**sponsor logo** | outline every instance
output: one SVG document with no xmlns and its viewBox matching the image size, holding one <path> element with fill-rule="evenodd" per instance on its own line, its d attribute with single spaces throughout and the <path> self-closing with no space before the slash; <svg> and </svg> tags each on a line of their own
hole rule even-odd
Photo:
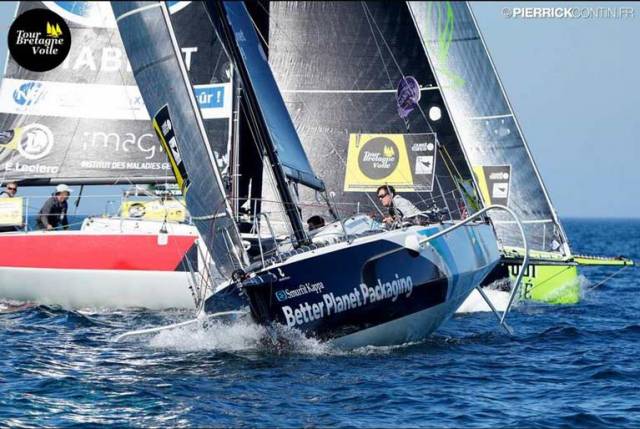
<svg viewBox="0 0 640 429">
<path fill-rule="evenodd" d="M 47 34 L 47 36 L 51 37 L 56 38 L 60 37 L 62 35 L 62 31 L 60 28 L 59 24 L 51 24 L 47 22 L 46 30 Z"/>
<path fill-rule="evenodd" d="M 280 301 L 284 301 L 288 299 L 303 296 L 312 293 L 320 294 L 325 288 L 323 282 L 318 282 L 316 283 L 307 283 L 301 284 L 298 288 L 294 289 L 288 289 L 280 290 L 276 291 L 275 296 Z"/>
<path fill-rule="evenodd" d="M 417 156 L 415 166 L 415 174 L 419 175 L 420 174 L 433 174 L 433 156 Z"/>
<path fill-rule="evenodd" d="M 376 137 L 366 142 L 360 152 L 358 159 L 358 163 L 360 170 L 364 175 L 373 180 L 385 178 L 393 172 L 398 164 L 399 160 L 399 154 L 397 146 L 392 141 L 385 137 Z"/>
<path fill-rule="evenodd" d="M 43 175 L 47 177 L 51 177 L 56 175 L 60 172 L 60 167 L 56 166 L 41 164 L 25 164 L 21 162 L 17 161 L 7 161 L 4 166 L 4 170 L 7 172 L 14 172 L 22 174 L 37 175 Z"/>
<path fill-rule="evenodd" d="M 385 300 L 396 302 L 400 296 L 409 297 L 412 293 L 414 284 L 411 275 L 402 278 L 396 273 L 393 280 L 384 282 L 378 278 L 376 284 L 372 286 L 363 283 L 348 293 L 341 295 L 336 295 L 332 292 L 322 294 L 322 299 L 313 303 L 303 302 L 295 307 L 287 306 L 281 307 L 288 327 L 293 327 L 308 323 L 336 314 L 356 309 L 360 307 Z"/>
<path fill-rule="evenodd" d="M 436 158 L 436 142 L 434 134 L 422 133 L 418 134 L 349 134 L 349 140 L 346 170 L 344 178 L 344 192 L 363 192 L 374 191 L 382 184 L 393 185 L 398 191 L 413 192 L 430 192 L 433 187 Z"/>
<path fill-rule="evenodd" d="M 25 158 L 31 160 L 37 160 L 46 156 L 50 153 L 54 143 L 53 135 L 49 128 L 40 124 L 35 123 L 25 126 L 22 130 L 22 135 L 17 147 L 20 154 Z"/>
<path fill-rule="evenodd" d="M 143 99 L 137 86 L 133 85 L 85 84 L 65 82 L 43 81 L 34 81 L 4 78 L 0 87 L 0 113 L 29 114 L 36 116 L 83 118 L 140 120 L 148 120 L 149 118 Z M 199 95 L 198 100 L 200 104 L 203 119 L 220 118 L 228 119 L 231 115 L 231 83 L 212 85 L 196 85 L 193 94 Z"/>
<path fill-rule="evenodd" d="M 494 183 L 493 185 L 492 194 L 492 198 L 507 198 L 508 194 L 508 183 Z"/>
<path fill-rule="evenodd" d="M 208 108 L 219 108 L 223 107 L 224 103 L 224 94 L 225 90 L 224 86 L 206 86 L 204 87 L 198 87 L 194 88 L 194 93 L 200 107 L 205 109 Z"/>
<path fill-rule="evenodd" d="M 18 16 L 10 27 L 8 39 L 11 56 L 19 65 L 28 70 L 39 72 L 49 71 L 60 65 L 68 55 L 71 45 L 71 33 L 65 21 L 59 15 L 48 9 L 31 9 Z"/>
<path fill-rule="evenodd" d="M 408 76 L 402 78 L 398 85 L 396 96 L 399 117 L 405 120 L 418 104 L 421 97 L 420 87 L 416 79 L 412 76 Z"/>
<path fill-rule="evenodd" d="M 0 90 L 0 112 L 16 114 L 26 114 L 37 116 L 108 119 L 148 120 L 149 116 L 137 86 L 133 85 L 128 86 L 100 84 L 83 84 L 67 82 L 47 81 L 34 81 L 4 78 Z"/>
<path fill-rule="evenodd" d="M 201 110 L 204 119 L 223 118 L 229 118 L 231 115 L 231 100 L 232 88 L 230 83 L 226 83 L 222 84 L 195 85 L 193 90 L 198 104 Z"/>
<path fill-rule="evenodd" d="M 508 205 L 510 192 L 511 165 L 500 165 L 498 166 L 473 166 L 473 170 L 475 174 L 483 199 L 486 204 L 493 204 Z"/>
<path fill-rule="evenodd" d="M 168 105 L 164 105 L 155 115 L 153 121 L 153 126 L 170 162 L 174 175 L 179 186 L 182 191 L 185 193 L 189 185 L 189 180 L 187 172 L 182 160 L 174 131 L 172 125 Z"/>
<path fill-rule="evenodd" d="M 40 100 L 44 93 L 42 90 L 43 86 L 41 82 L 30 81 L 20 85 L 13 93 L 13 99 L 18 105 L 23 106 L 30 106 L 36 103 Z"/>
<path fill-rule="evenodd" d="M 89 160 L 83 160 L 80 164 L 80 168 L 89 169 L 128 170 L 162 170 L 163 172 L 171 168 L 169 162 L 149 162 L 127 161 L 111 161 Z"/>
<path fill-rule="evenodd" d="M 97 49 L 92 49 L 92 46 L 84 46 L 79 49 L 74 49 L 67 58 L 61 65 L 62 69 L 85 72 L 88 70 L 94 72 L 131 72 L 132 70 L 125 53 L 124 49 L 112 46 L 107 46 Z"/>
<path fill-rule="evenodd" d="M 411 151 L 416 152 L 420 152 L 433 151 L 435 147 L 436 146 L 432 143 L 415 143 L 411 145 Z"/>
<path fill-rule="evenodd" d="M 146 133 L 139 136 L 130 132 L 121 134 L 114 132 L 93 131 L 89 132 L 83 132 L 82 139 L 82 150 L 87 151 L 93 149 L 110 149 L 115 153 L 124 152 L 143 152 L 146 160 L 153 159 L 158 152 L 163 152 L 161 147 L 152 133 Z"/>
<path fill-rule="evenodd" d="M 128 211 L 129 217 L 134 218 L 143 218 L 146 212 L 144 204 L 138 203 L 134 203 L 129 207 Z"/>
<path fill-rule="evenodd" d="M 489 178 L 491 180 L 508 180 L 509 178 L 509 174 L 508 172 L 504 172 L 498 171 L 499 172 L 494 172 L 490 173 Z"/>
</svg>

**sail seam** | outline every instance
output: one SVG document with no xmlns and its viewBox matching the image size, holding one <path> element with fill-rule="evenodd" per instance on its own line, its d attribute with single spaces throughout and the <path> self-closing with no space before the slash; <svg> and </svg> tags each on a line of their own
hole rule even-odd
<svg viewBox="0 0 640 429">
<path fill-rule="evenodd" d="M 511 114 L 503 114 L 501 115 L 496 115 L 480 116 L 468 117 L 465 119 L 470 120 L 478 120 L 495 119 L 512 117 L 515 115 Z"/>
<path fill-rule="evenodd" d="M 396 93 L 398 89 L 384 89 L 362 90 L 351 90 L 329 89 L 303 89 L 301 90 L 282 90 L 281 93 Z M 423 91 L 436 90 L 439 88 L 436 86 L 432 87 L 421 87 L 420 90 Z"/>
<path fill-rule="evenodd" d="M 118 22 L 123 19 L 132 15 L 134 15 L 142 12 L 146 10 L 161 6 L 163 4 L 159 2 L 153 4 L 140 7 L 129 11 L 124 13 L 118 17 L 116 18 L 116 22 Z"/>
</svg>

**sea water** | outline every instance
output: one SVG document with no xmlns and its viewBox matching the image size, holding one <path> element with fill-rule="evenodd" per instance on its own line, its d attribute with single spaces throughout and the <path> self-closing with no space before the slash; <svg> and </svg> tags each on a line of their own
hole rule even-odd
<svg viewBox="0 0 640 429">
<path fill-rule="evenodd" d="M 0 421 L 2 425 L 72 426 L 83 424 L 101 424 L 117 426 L 310 426 L 371 427 L 390 426 L 467 427 L 508 426 L 599 427 L 640 425 L 640 326 L 639 269 L 628 268 L 610 278 L 617 268 L 584 268 L 583 302 L 568 307 L 521 303 L 508 317 L 515 334 L 511 338 L 497 327 L 493 315 L 487 313 L 456 316 L 431 337 L 420 343 L 384 348 L 371 347 L 345 352 L 289 332 L 286 347 L 274 347 L 264 329 L 248 321 L 180 329 L 117 343 L 112 338 L 129 330 L 186 320 L 193 315 L 186 311 L 167 311 L 87 309 L 76 312 L 54 307 L 36 306 L 0 315 Z M 574 252 L 612 255 L 623 254 L 640 261 L 640 220 L 568 220 L 565 224 Z"/>
</svg>

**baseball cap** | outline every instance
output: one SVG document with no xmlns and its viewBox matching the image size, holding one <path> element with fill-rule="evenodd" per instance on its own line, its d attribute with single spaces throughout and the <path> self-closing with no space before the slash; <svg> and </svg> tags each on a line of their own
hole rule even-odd
<svg viewBox="0 0 640 429">
<path fill-rule="evenodd" d="M 71 190 L 66 184 L 58 184 L 56 188 L 56 195 L 57 193 L 68 192 L 70 195 L 72 191 Z"/>
</svg>

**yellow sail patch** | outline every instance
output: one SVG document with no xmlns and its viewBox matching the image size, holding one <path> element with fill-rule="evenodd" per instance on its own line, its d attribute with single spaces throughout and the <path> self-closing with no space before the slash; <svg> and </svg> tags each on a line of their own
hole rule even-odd
<svg viewBox="0 0 640 429">
<path fill-rule="evenodd" d="M 415 192 L 414 180 L 405 140 L 405 136 L 401 134 L 350 134 L 347 159 L 347 164 L 344 183 L 344 192 L 367 192 L 374 191 L 382 184 L 392 185 L 399 191 Z"/>
<path fill-rule="evenodd" d="M 160 221 L 185 222 L 187 211 L 183 202 L 176 200 L 154 200 L 152 201 L 124 201 L 120 207 L 121 215 L 129 218 Z"/>
<path fill-rule="evenodd" d="M 23 198 L 19 197 L 12 198 L 0 198 L 0 226 L 21 226 L 23 222 Z"/>
</svg>

